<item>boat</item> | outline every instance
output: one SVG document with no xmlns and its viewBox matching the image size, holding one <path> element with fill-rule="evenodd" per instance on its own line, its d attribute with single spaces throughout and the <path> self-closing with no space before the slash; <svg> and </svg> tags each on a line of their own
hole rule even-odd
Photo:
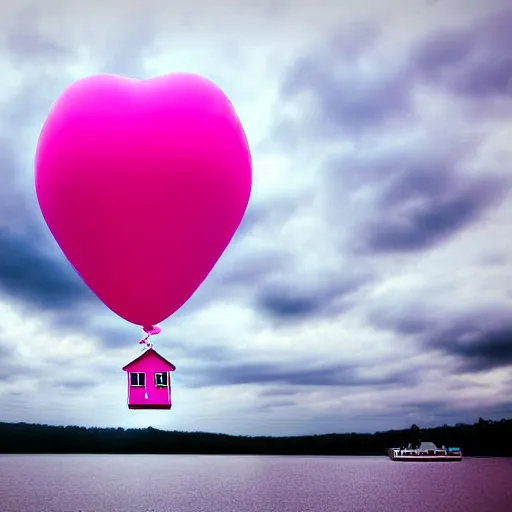
<svg viewBox="0 0 512 512">
<path fill-rule="evenodd" d="M 460 447 L 447 447 L 438 448 L 433 442 L 421 442 L 420 444 L 413 447 L 410 443 L 407 448 L 403 447 L 397 448 L 390 448 L 388 451 L 389 458 L 394 461 L 415 462 L 453 462 L 462 460 L 462 453 Z"/>
</svg>

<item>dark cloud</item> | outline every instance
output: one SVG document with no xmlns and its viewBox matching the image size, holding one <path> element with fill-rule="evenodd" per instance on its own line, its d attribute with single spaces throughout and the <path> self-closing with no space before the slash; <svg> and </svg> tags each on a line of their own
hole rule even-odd
<svg viewBox="0 0 512 512">
<path fill-rule="evenodd" d="M 360 26 L 344 35 L 344 26 L 323 46 L 300 58 L 285 75 L 282 90 L 283 98 L 301 107 L 299 117 L 278 120 L 279 128 L 289 140 L 321 138 L 329 142 L 344 141 L 347 135 L 359 141 L 356 149 L 360 156 L 329 156 L 325 184 L 331 209 L 328 221 L 334 225 L 350 226 L 349 247 L 359 253 L 408 253 L 426 250 L 439 245 L 476 222 L 491 208 L 500 204 L 511 186 L 510 173 L 496 173 L 493 168 L 483 169 L 478 175 L 471 170 L 479 149 L 485 141 L 477 130 L 467 130 L 461 133 L 449 132 L 445 126 L 429 127 L 428 140 L 418 140 L 387 154 L 379 153 L 374 139 L 358 139 L 361 134 L 375 134 L 387 128 L 406 127 L 395 123 L 416 116 L 411 99 L 416 87 L 427 85 L 458 94 L 479 96 L 511 93 L 510 59 L 506 51 L 510 47 L 512 11 L 505 11 L 472 25 L 435 32 L 420 41 L 413 50 L 381 66 L 377 64 L 379 34 L 374 27 Z M 296 304 L 290 304 L 290 310 L 315 309 L 313 304 L 298 297 Z M 361 62 L 374 59 L 376 67 L 364 67 Z M 310 99 L 301 104 L 304 93 Z M 370 69 L 386 69 L 379 73 Z"/>
<path fill-rule="evenodd" d="M 43 311 L 62 313 L 94 299 L 92 294 L 58 250 L 42 219 L 35 196 L 25 191 L 21 162 L 17 160 L 8 139 L 0 139 L 0 172 L 3 178 L 0 196 L 0 289 L 9 299 L 27 307 Z"/>
<path fill-rule="evenodd" d="M 462 322 L 458 322 L 434 338 L 427 339 L 427 346 L 435 347 L 451 356 L 455 356 L 460 362 L 459 366 L 461 371 L 470 372 L 487 371 L 496 368 L 512 366 L 512 323 L 491 325 L 488 318 L 469 318 Z"/>
<path fill-rule="evenodd" d="M 386 66 L 376 71 L 361 65 L 364 59 L 370 57 L 381 35 L 375 26 L 366 24 L 354 24 L 350 26 L 343 26 L 319 48 L 315 48 L 307 55 L 300 57 L 286 73 L 281 90 L 282 97 L 287 101 L 305 99 L 310 107 L 302 120 L 310 138 L 318 137 L 339 138 L 345 133 L 362 133 L 380 128 L 392 119 L 405 114 L 409 108 L 409 85 L 403 63 L 387 61 Z M 297 127 L 291 119 L 281 119 L 277 134 L 285 133 L 286 138 L 291 142 L 290 133 Z M 295 138 L 301 136 L 296 132 Z"/>
<path fill-rule="evenodd" d="M 392 331 L 399 335 L 418 335 L 427 332 L 432 325 L 435 325 L 435 316 L 430 314 L 430 312 L 425 310 L 424 304 L 421 303 L 421 299 L 416 299 L 416 301 L 407 300 L 407 306 L 396 308 L 396 303 L 400 304 L 404 301 L 401 299 L 389 304 L 387 300 L 384 307 L 370 309 L 368 313 L 368 320 L 371 325 L 380 329 Z"/>
<path fill-rule="evenodd" d="M 12 299 L 21 301 L 41 310 L 54 311 L 64 311 L 75 307 L 82 302 L 93 300 L 92 294 L 66 262 L 48 253 L 43 247 L 39 247 L 25 238 L 12 235 L 4 231 L 0 231 L 0 289 Z"/>
<path fill-rule="evenodd" d="M 448 151 L 434 133 L 430 138 L 404 148 L 386 153 L 333 158 L 328 163 L 324 186 L 327 191 L 329 221 L 336 225 L 350 222 L 353 227 L 348 242 L 354 251 L 367 253 L 398 252 L 408 253 L 429 249 L 446 241 L 456 234 L 479 220 L 490 208 L 500 205 L 510 189 L 511 183 L 510 175 L 489 168 L 477 173 L 469 170 L 480 140 L 470 136 L 462 142 L 455 140 Z M 359 204 L 357 197 L 363 197 L 364 203 Z"/>
<path fill-rule="evenodd" d="M 331 302 L 332 298 L 329 293 L 320 295 L 310 296 L 303 294 L 298 294 L 292 291 L 276 290 L 270 290 L 263 293 L 260 299 L 259 303 L 262 309 L 272 315 L 279 317 L 294 317 L 303 318 L 315 315 L 327 304 Z"/>
<path fill-rule="evenodd" d="M 239 364 L 219 364 L 204 370 L 198 367 L 193 371 L 197 374 L 190 383 L 191 387 L 202 387 L 212 385 L 229 385 L 250 384 L 308 386 L 346 386 L 350 387 L 365 386 L 394 386 L 413 385 L 418 377 L 412 372 L 399 372 L 377 377 L 366 377 L 359 375 L 357 367 L 347 365 L 327 363 L 319 366 L 303 365 L 298 369 L 289 364 L 254 363 L 254 364 L 241 363 Z"/>
<path fill-rule="evenodd" d="M 376 202 L 374 220 L 369 222 L 363 241 L 366 250 L 374 252 L 406 252 L 422 250 L 441 243 L 479 219 L 486 210 L 504 198 L 507 190 L 506 180 L 492 176 L 482 175 L 475 178 L 448 167 L 439 172 L 430 168 L 401 168 L 400 162 L 397 162 L 396 172 Z"/>
<path fill-rule="evenodd" d="M 290 320 L 296 322 L 325 314 L 330 315 L 336 315 L 350 308 L 352 304 L 348 300 L 351 294 L 358 290 L 369 281 L 369 277 L 353 271 L 340 273 L 342 277 L 338 276 L 328 281 L 319 277 L 313 285 L 309 285 L 297 274 L 296 279 L 289 279 L 286 283 L 279 280 L 272 281 L 261 287 L 256 296 L 256 305 L 264 313 L 281 321 Z"/>
<path fill-rule="evenodd" d="M 274 136 L 285 145 L 296 145 L 306 137 L 310 140 L 318 138 L 336 140 L 348 135 L 352 137 L 374 133 L 383 128 L 414 120 L 415 112 L 413 95 L 418 87 L 427 85 L 438 90 L 469 98 L 512 97 L 512 60 L 509 49 L 512 45 L 512 9 L 508 8 L 465 26 L 454 26 L 432 32 L 401 56 L 396 52 L 391 56 L 379 53 L 380 34 L 375 25 L 361 24 L 342 26 L 326 39 L 323 44 L 297 59 L 284 75 L 281 91 L 283 101 L 294 101 L 303 105 L 300 118 L 285 117 L 278 120 Z M 364 65 L 370 61 L 374 65 Z M 384 59 L 385 65 L 379 64 Z"/>
<path fill-rule="evenodd" d="M 507 8 L 489 15 L 471 25 L 437 31 L 422 41 L 411 53 L 411 69 L 417 80 L 428 82 L 433 87 L 444 89 L 452 93 L 474 99 L 497 97 L 512 97 L 512 56 L 510 52 L 512 45 L 512 8 Z"/>
<path fill-rule="evenodd" d="M 243 219 L 234 237 L 234 242 L 241 238 L 243 238 L 247 235 L 254 234 L 262 230 L 267 230 L 269 226 L 283 225 L 287 221 L 295 214 L 303 203 L 307 198 L 305 194 L 290 197 L 284 196 L 271 200 L 256 200 L 253 194 Z"/>
<path fill-rule="evenodd" d="M 391 330 L 400 335 L 414 335 L 418 342 L 418 350 L 437 350 L 455 359 L 458 373 L 471 373 L 512 366 L 512 311 L 498 305 L 494 306 L 468 307 L 463 312 L 443 311 L 433 305 L 426 297 L 423 302 L 419 299 L 409 302 L 400 309 L 374 309 L 368 316 L 369 322 L 376 327 Z"/>
</svg>

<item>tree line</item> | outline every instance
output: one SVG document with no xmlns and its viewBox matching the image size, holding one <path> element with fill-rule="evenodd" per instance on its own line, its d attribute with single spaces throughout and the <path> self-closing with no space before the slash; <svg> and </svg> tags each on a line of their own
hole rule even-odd
<svg viewBox="0 0 512 512">
<path fill-rule="evenodd" d="M 36 424 L 0 422 L 0 453 L 38 454 L 49 453 L 140 454 L 235 454 L 288 455 L 384 455 L 388 448 L 400 446 L 421 441 L 431 441 L 439 445 L 461 447 L 464 456 L 512 456 L 512 419 L 504 419 L 496 421 L 480 419 L 476 424 L 457 424 L 453 426 L 445 425 L 433 428 L 421 428 L 413 424 L 409 429 L 370 433 L 351 433 L 281 437 L 257 436 L 239 436 L 201 432 L 164 431 L 150 427 L 141 429 L 105 428 L 90 428 L 74 426 L 53 426 Z"/>
</svg>

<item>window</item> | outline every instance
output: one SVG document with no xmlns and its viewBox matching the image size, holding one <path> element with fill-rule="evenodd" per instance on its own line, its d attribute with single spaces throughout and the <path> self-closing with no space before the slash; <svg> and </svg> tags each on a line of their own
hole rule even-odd
<svg viewBox="0 0 512 512">
<path fill-rule="evenodd" d="M 145 373 L 132 373 L 131 372 L 130 377 L 131 386 L 145 386 Z"/>
<path fill-rule="evenodd" d="M 155 373 L 155 385 L 158 387 L 167 387 L 167 373 L 163 372 L 161 373 Z"/>
</svg>

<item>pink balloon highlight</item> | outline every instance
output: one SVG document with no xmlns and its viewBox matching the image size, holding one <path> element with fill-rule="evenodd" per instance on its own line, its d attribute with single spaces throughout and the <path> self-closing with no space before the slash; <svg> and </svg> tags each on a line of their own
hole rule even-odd
<svg viewBox="0 0 512 512">
<path fill-rule="evenodd" d="M 252 187 L 252 167 L 249 146 L 242 126 L 232 105 L 224 93 L 209 80 L 193 74 L 170 74 L 146 80 L 138 80 L 109 75 L 99 75 L 80 80 L 68 87 L 53 106 L 39 137 L 35 162 L 35 186 L 40 207 L 46 223 L 67 259 L 90 288 L 109 308 L 125 320 L 141 326 L 153 326 L 169 317 L 187 301 L 208 275 L 232 239 L 246 211 Z"/>
</svg>

